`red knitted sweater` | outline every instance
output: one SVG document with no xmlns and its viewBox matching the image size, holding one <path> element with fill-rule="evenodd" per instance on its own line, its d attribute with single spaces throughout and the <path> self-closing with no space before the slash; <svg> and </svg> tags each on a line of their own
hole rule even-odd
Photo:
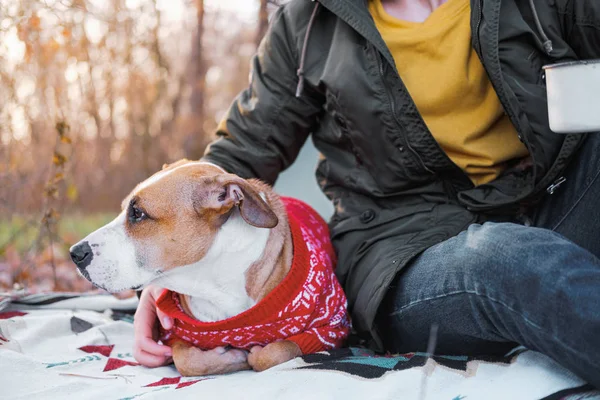
<svg viewBox="0 0 600 400">
<path fill-rule="evenodd" d="M 293 243 L 293 259 L 291 269 L 281 283 L 256 305 L 240 314 L 224 320 L 213 322 L 201 322 L 187 315 L 180 305 L 177 293 L 166 290 L 157 299 L 158 308 L 175 319 L 174 328 L 165 334 L 162 339 L 164 343 L 171 344 L 176 340 L 182 340 L 203 349 L 211 349 L 216 347 L 229 345 L 236 348 L 249 349 L 255 345 L 263 346 L 271 342 L 285 339 L 297 343 L 304 354 L 316 352 L 341 346 L 349 333 L 350 325 L 345 295 L 334 273 L 335 254 L 329 236 L 328 228 L 324 220 L 311 208 L 299 200 L 282 197 L 287 210 Z"/>
</svg>

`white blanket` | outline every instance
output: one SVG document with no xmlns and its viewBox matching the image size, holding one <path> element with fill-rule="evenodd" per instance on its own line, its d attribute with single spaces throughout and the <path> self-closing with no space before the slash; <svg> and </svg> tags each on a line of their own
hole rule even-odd
<svg viewBox="0 0 600 400">
<path fill-rule="evenodd" d="M 135 398 L 220 399 L 416 399 L 470 400 L 475 399 L 600 399 L 600 391 L 594 391 L 581 380 L 545 356 L 535 352 L 523 350 L 505 358 L 475 360 L 465 357 L 436 357 L 428 360 L 422 353 L 380 357 L 361 349 L 345 349 L 298 358 L 261 373 L 246 371 L 221 376 L 201 377 L 181 377 L 173 366 L 150 369 L 137 365 L 132 355 L 133 332 L 131 311 L 135 309 L 136 299 L 118 300 L 110 296 L 95 295 L 89 296 L 52 294 L 14 298 L 0 296 L 0 399 L 131 399 Z"/>
</svg>

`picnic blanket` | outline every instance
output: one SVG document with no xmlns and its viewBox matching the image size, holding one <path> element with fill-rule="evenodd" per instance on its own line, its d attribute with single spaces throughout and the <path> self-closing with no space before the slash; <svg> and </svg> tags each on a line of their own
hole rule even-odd
<svg viewBox="0 0 600 400">
<path fill-rule="evenodd" d="M 430 358 L 420 353 L 380 356 L 360 348 L 349 348 L 303 356 L 263 372 L 245 371 L 219 376 L 195 377 L 181 377 L 173 365 L 151 369 L 138 365 L 132 355 L 133 334 L 132 315 L 138 299 L 119 300 L 109 295 L 91 295 L 53 293 L 41 295 L 0 295 L 0 398 L 5 399 L 152 399 L 158 398 L 197 399 L 441 399 L 449 400 L 494 399 L 600 399 L 600 393 L 544 355 L 520 348 L 506 356 L 481 358 L 434 356 Z"/>
</svg>

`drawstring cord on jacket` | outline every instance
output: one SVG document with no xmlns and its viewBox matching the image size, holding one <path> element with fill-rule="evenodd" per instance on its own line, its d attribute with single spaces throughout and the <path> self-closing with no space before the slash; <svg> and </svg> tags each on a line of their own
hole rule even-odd
<svg viewBox="0 0 600 400">
<path fill-rule="evenodd" d="M 539 17 L 533 0 L 529 0 L 529 4 L 533 14 L 534 19 L 538 32 L 542 39 L 544 48 L 548 55 L 553 51 L 553 45 L 551 41 L 546 34 L 543 28 Z"/>
<path fill-rule="evenodd" d="M 307 47 L 310 35 L 315 18 L 320 5 L 318 1 L 312 0 L 316 2 L 315 3 L 307 28 L 304 39 L 301 55 L 299 67 L 297 71 L 298 81 L 296 92 L 296 97 L 300 97 L 302 93 L 304 86 L 304 69 Z"/>
</svg>

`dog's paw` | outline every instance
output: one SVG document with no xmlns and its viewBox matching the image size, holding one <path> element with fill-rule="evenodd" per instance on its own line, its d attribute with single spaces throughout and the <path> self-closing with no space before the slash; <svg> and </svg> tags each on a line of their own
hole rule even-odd
<svg viewBox="0 0 600 400">
<path fill-rule="evenodd" d="M 250 367 L 259 372 L 288 361 L 303 354 L 297 344 L 288 340 L 284 340 L 282 341 L 274 342 L 269 344 L 264 347 L 256 346 L 251 349 L 247 361 Z"/>
<path fill-rule="evenodd" d="M 194 346 L 173 346 L 173 359 L 176 367 L 182 376 L 201 376 L 227 373 L 242 370 L 250 369 L 247 358 L 248 353 L 243 350 L 220 347 L 210 350 L 202 350 L 195 347 Z"/>
</svg>

